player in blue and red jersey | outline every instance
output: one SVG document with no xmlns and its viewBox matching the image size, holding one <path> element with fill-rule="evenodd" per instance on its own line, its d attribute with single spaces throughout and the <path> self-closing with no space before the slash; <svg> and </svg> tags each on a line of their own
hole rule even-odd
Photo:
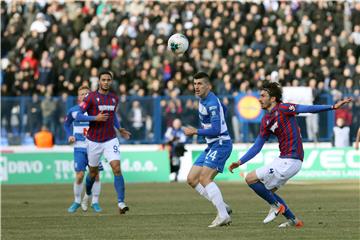
<svg viewBox="0 0 360 240">
<path fill-rule="evenodd" d="M 80 207 L 80 200 L 83 211 L 87 211 L 88 201 L 89 197 L 86 193 L 82 202 L 81 200 L 81 196 L 83 189 L 83 180 L 85 171 L 88 164 L 86 141 L 85 136 L 89 126 L 89 122 L 85 119 L 81 121 L 75 121 L 77 115 L 80 110 L 80 105 L 74 105 L 68 112 L 64 124 L 64 128 L 68 138 L 68 142 L 71 144 L 74 144 L 74 169 L 76 173 L 75 180 L 73 188 L 74 194 L 74 201 L 68 209 L 68 212 L 73 213 Z M 100 185 L 99 175 L 97 175 L 96 180 L 92 188 L 92 204 L 91 206 L 95 212 L 101 212 L 102 209 L 99 205 L 98 201 L 101 189 L 101 183 Z M 90 92 L 89 87 L 83 86 L 78 89 L 78 102 L 81 103 L 87 94 Z M 96 117 L 88 117 L 91 119 L 98 121 L 106 121 L 108 117 L 104 114 L 99 113 Z M 102 170 L 101 162 L 100 164 L 99 169 Z"/>
<path fill-rule="evenodd" d="M 269 203 L 271 207 L 268 215 L 263 222 L 268 223 L 275 219 L 277 215 L 281 213 L 289 220 L 279 225 L 280 228 L 293 226 L 298 227 L 303 227 L 303 222 L 294 215 L 281 197 L 275 192 L 291 178 L 299 172 L 301 168 L 304 154 L 300 132 L 295 116 L 297 113 L 316 113 L 324 111 L 335 110 L 352 101 L 352 99 L 348 98 L 338 102 L 334 105 L 300 105 L 281 102 L 282 94 L 282 90 L 279 84 L 274 82 L 264 82 L 263 86 L 261 90 L 259 100 L 261 107 L 267 111 L 262 120 L 260 128 L 260 133 L 256 139 L 254 144 L 238 162 L 233 162 L 228 169 L 233 173 L 233 170 L 251 159 L 260 152 L 265 142 L 271 135 L 275 135 L 278 139 L 280 151 L 280 156 L 276 158 L 273 162 L 248 174 L 245 179 L 250 188 L 259 196 Z"/>
<path fill-rule="evenodd" d="M 87 112 L 89 118 L 93 117 L 94 121 L 90 119 L 89 129 L 87 133 L 87 143 L 88 161 L 90 172 L 90 178 L 87 178 L 86 191 L 88 195 L 91 194 L 91 189 L 96 177 L 98 173 L 98 168 L 101 155 L 104 154 L 104 156 L 108 161 L 112 169 L 114 176 L 114 185 L 117 195 L 118 205 L 120 214 L 123 214 L 130 209 L 128 207 L 124 202 L 125 192 L 124 178 L 123 178 L 120 166 L 120 159 L 119 142 L 116 136 L 115 128 L 119 131 L 122 137 L 129 139 L 131 134 L 125 129 L 120 127 L 120 125 L 116 115 L 116 108 L 118 104 L 118 98 L 114 93 L 110 92 L 110 88 L 113 78 L 112 72 L 107 71 L 99 73 L 99 89 L 88 94 L 80 106 L 82 111 L 77 115 L 76 119 L 80 121 L 85 117 L 83 113 Z M 100 122 L 95 120 L 95 116 L 101 113 L 107 116 L 107 121 Z"/>
</svg>

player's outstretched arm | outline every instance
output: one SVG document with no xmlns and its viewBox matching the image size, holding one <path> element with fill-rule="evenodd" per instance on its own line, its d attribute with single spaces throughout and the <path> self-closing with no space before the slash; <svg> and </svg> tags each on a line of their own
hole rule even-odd
<svg viewBox="0 0 360 240">
<path fill-rule="evenodd" d="M 317 113 L 325 111 L 334 110 L 336 110 L 340 108 L 346 104 L 350 103 L 352 100 L 352 98 L 347 98 L 345 99 L 340 101 L 333 105 L 296 105 L 296 110 L 295 108 L 296 113 Z"/>
<path fill-rule="evenodd" d="M 346 104 L 350 103 L 350 101 L 351 103 L 353 99 L 351 98 L 348 98 L 341 100 L 337 102 L 337 103 L 333 105 L 333 109 L 336 110 L 340 108 Z"/>
<path fill-rule="evenodd" d="M 253 146 L 246 152 L 244 156 L 241 157 L 239 161 L 231 163 L 231 164 L 228 169 L 229 169 L 230 172 L 233 173 L 233 170 L 243 164 L 250 160 L 254 157 L 260 152 L 262 148 L 265 143 L 265 138 L 260 135 L 258 135 Z"/>
</svg>

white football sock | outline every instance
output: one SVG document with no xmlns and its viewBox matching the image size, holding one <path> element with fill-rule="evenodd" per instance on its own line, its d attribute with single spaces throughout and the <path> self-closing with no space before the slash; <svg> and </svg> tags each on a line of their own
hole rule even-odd
<svg viewBox="0 0 360 240">
<path fill-rule="evenodd" d="M 219 216 L 222 218 L 229 217 L 228 213 L 227 213 L 224 201 L 220 190 L 217 185 L 213 182 L 210 182 L 205 188 L 206 191 L 209 197 L 216 208 L 217 208 Z"/>
<path fill-rule="evenodd" d="M 99 197 L 101 190 L 101 185 L 100 181 L 95 181 L 92 188 L 92 204 L 100 202 L 99 201 Z"/>
<path fill-rule="evenodd" d="M 83 184 L 81 183 L 82 184 L 77 184 L 75 181 L 73 185 L 74 196 L 74 200 L 76 203 L 80 203 L 81 201 L 81 196 L 83 189 Z"/>
<path fill-rule="evenodd" d="M 204 187 L 199 183 L 198 183 L 194 189 L 202 196 L 208 200 L 211 201 L 211 198 L 210 200 L 209 196 L 206 191 Z"/>
</svg>

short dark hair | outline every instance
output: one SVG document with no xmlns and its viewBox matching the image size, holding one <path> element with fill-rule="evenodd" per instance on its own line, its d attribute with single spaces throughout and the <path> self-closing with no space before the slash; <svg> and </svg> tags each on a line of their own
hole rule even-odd
<svg viewBox="0 0 360 240">
<path fill-rule="evenodd" d="M 111 79 L 113 79 L 113 75 L 111 71 L 101 71 L 98 76 L 99 78 L 100 79 L 102 75 L 110 75 L 111 77 Z"/>
<path fill-rule="evenodd" d="M 202 72 L 198 72 L 192 77 L 195 79 L 200 79 L 205 78 L 208 83 L 210 83 L 210 79 L 209 75 L 205 72 L 204 72 L 200 71 Z"/>
<path fill-rule="evenodd" d="M 270 97 L 274 97 L 276 98 L 276 102 L 281 102 L 282 100 L 282 90 L 281 85 L 275 82 L 264 81 L 262 86 L 260 90 L 264 90 L 264 91 L 268 92 L 268 93 Z"/>
</svg>

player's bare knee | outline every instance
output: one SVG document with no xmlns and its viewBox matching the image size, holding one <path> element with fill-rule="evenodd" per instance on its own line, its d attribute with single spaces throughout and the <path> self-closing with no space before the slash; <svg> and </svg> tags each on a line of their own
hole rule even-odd
<svg viewBox="0 0 360 240">
<path fill-rule="evenodd" d="M 112 168 L 113 174 L 117 176 L 121 175 L 121 171 L 120 164 L 118 165 L 113 165 Z"/>
<path fill-rule="evenodd" d="M 257 182 L 258 180 L 255 172 L 252 172 L 248 174 L 245 179 L 246 183 L 249 185 Z"/>
<path fill-rule="evenodd" d="M 117 176 L 121 175 L 121 170 L 120 161 L 118 160 L 112 160 L 114 161 L 110 161 L 110 165 L 112 169 L 114 175 Z"/>
<path fill-rule="evenodd" d="M 94 179 L 98 174 L 98 169 L 95 167 L 91 167 L 90 166 L 89 171 L 90 178 Z"/>
<path fill-rule="evenodd" d="M 204 175 L 200 175 L 200 184 L 205 187 L 206 186 L 213 180 L 208 177 L 209 176 Z"/>
<path fill-rule="evenodd" d="M 84 172 L 77 172 L 76 175 L 76 182 L 77 184 L 81 184 L 83 181 L 84 176 Z"/>
<path fill-rule="evenodd" d="M 195 188 L 198 183 L 198 179 L 196 179 L 196 178 L 192 176 L 188 176 L 187 178 L 187 182 L 191 187 Z"/>
<path fill-rule="evenodd" d="M 92 179 L 96 178 L 97 172 L 90 172 L 90 178 Z"/>
</svg>

